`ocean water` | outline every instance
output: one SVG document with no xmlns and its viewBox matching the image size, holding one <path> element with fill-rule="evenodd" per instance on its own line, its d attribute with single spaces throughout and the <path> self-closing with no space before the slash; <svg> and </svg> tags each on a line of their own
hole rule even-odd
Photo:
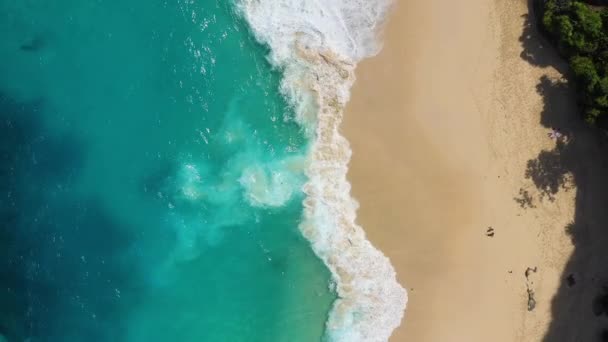
<svg viewBox="0 0 608 342">
<path fill-rule="evenodd" d="M 280 92 L 283 74 L 266 59 L 270 49 L 256 41 L 233 2 L 217 0 L 91 0 L 0 0 L 0 341 L 321 341 L 328 317 L 337 296 L 330 286 L 336 279 L 302 233 L 301 223 L 306 214 L 303 188 L 309 181 L 310 150 L 314 140 L 310 128 L 297 119 L 297 108 Z"/>
<path fill-rule="evenodd" d="M 306 171 L 307 180 L 303 187 L 306 196 L 304 202 L 304 218 L 299 228 L 310 242 L 314 251 L 331 271 L 337 297 L 332 306 L 327 323 L 327 335 L 332 341 L 349 342 L 386 342 L 394 330 L 401 322 L 407 302 L 407 292 L 397 281 L 395 271 L 388 258 L 367 240 L 364 230 L 356 222 L 357 203 L 350 193 L 351 186 L 347 179 L 348 164 L 352 153 L 348 142 L 340 133 L 340 126 L 355 78 L 355 70 L 357 63 L 378 53 L 381 48 L 379 33 L 391 9 L 392 0 L 240 0 L 238 7 L 250 26 L 256 39 L 270 47 L 268 61 L 282 72 L 280 91 L 296 111 L 296 120 L 313 132 Z"/>
</svg>

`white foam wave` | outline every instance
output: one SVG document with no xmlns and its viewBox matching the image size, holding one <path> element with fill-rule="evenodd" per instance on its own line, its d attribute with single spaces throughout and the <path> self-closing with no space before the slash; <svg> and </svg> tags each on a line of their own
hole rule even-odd
<svg viewBox="0 0 608 342">
<path fill-rule="evenodd" d="M 302 172 L 302 168 L 297 166 L 299 164 L 302 157 L 297 156 L 283 159 L 267 164 L 256 164 L 248 166 L 244 169 L 240 178 L 239 182 L 243 188 L 245 197 L 252 206 L 261 207 L 267 206 L 274 207 L 279 207 L 285 205 L 302 185 L 302 181 L 298 175 Z"/>
<path fill-rule="evenodd" d="M 306 194 L 304 220 L 299 228 L 310 241 L 315 252 L 326 264 L 331 271 L 335 282 L 338 298 L 334 304 L 326 327 L 328 340 L 341 342 L 374 341 L 387 341 L 394 329 L 400 324 L 407 301 L 406 291 L 396 280 L 396 274 L 389 260 L 368 241 L 362 228 L 355 223 L 357 204 L 350 194 L 350 186 L 346 177 L 351 152 L 348 142 L 338 131 L 354 79 L 354 70 L 357 62 L 378 52 L 380 47 L 377 37 L 378 29 L 391 5 L 389 0 L 237 0 L 237 7 L 250 26 L 257 39 L 271 48 L 269 61 L 284 72 L 281 91 L 294 106 L 299 122 L 309 129 L 314 138 L 310 153 L 307 171 L 308 181 L 303 187 Z"/>
</svg>

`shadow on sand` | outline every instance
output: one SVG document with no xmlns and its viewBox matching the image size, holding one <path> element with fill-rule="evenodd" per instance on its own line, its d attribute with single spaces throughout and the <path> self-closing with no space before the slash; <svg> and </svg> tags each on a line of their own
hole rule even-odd
<svg viewBox="0 0 608 342">
<path fill-rule="evenodd" d="M 554 227 L 554 229 L 564 229 L 574 242 L 574 251 L 564 268 L 560 287 L 551 304 L 552 319 L 542 342 L 608 341 L 608 146 L 605 139 L 597 130 L 586 125 L 578 114 L 574 92 L 569 88 L 567 78 L 567 64 L 541 35 L 535 23 L 533 0 L 528 1 L 530 16 L 524 18 L 523 32 L 520 40 L 523 50 L 520 57 L 535 66 L 556 68 L 566 77 L 556 80 L 543 75 L 536 87 L 544 102 L 540 124 L 548 128 L 559 128 L 568 138 L 567 143 L 557 143 L 553 150 L 542 150 L 535 159 L 528 161 L 525 176 L 533 181 L 544 200 L 553 200 L 555 195 L 572 185 L 576 188 L 575 213 L 573 221 L 566 227 Z"/>
</svg>

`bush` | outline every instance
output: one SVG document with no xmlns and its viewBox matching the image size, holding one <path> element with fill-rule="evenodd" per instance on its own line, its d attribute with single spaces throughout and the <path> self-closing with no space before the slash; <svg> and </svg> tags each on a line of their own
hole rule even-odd
<svg viewBox="0 0 608 342">
<path fill-rule="evenodd" d="M 567 58 L 574 75 L 584 115 L 586 121 L 595 123 L 608 113 L 608 8 L 597 10 L 582 2 L 573 0 L 547 0 L 542 3 L 542 23 L 544 30 L 557 46 L 560 53 Z"/>
<path fill-rule="evenodd" d="M 573 71 L 577 79 L 586 90 L 587 92 L 592 93 L 600 81 L 597 71 L 592 59 L 588 57 L 576 56 L 570 60 L 570 64 Z"/>
</svg>

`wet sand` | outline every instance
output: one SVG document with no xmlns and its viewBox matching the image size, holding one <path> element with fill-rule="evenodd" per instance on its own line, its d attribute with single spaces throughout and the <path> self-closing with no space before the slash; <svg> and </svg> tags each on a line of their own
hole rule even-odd
<svg viewBox="0 0 608 342">
<path fill-rule="evenodd" d="M 562 281 L 562 270 L 573 248 L 563 229 L 574 216 L 574 191 L 559 191 L 552 200 L 544 199 L 525 174 L 528 161 L 537 157 L 541 150 L 554 148 L 555 142 L 547 137 L 547 128 L 539 124 L 544 99 L 536 90 L 541 76 L 559 77 L 554 68 L 535 65 L 524 58 L 528 7 L 525 1 L 468 0 L 464 3 L 438 0 L 407 2 L 400 0 L 388 21 L 384 36 L 385 46 L 379 55 L 363 62 L 357 69 L 357 81 L 346 111 L 343 133 L 350 140 L 353 153 L 349 173 L 353 194 L 360 204 L 358 218 L 372 242 L 389 257 L 397 270 L 399 281 L 408 289 L 409 301 L 404 320 L 390 341 L 434 342 L 439 341 L 488 342 L 541 341 L 551 320 L 551 301 Z M 528 311 L 528 289 L 534 292 L 535 310 Z M 527 267 L 538 269 L 525 277 Z M 530 196 L 531 202 L 524 201 L 524 191 Z M 494 236 L 486 236 L 491 226 Z"/>
</svg>

